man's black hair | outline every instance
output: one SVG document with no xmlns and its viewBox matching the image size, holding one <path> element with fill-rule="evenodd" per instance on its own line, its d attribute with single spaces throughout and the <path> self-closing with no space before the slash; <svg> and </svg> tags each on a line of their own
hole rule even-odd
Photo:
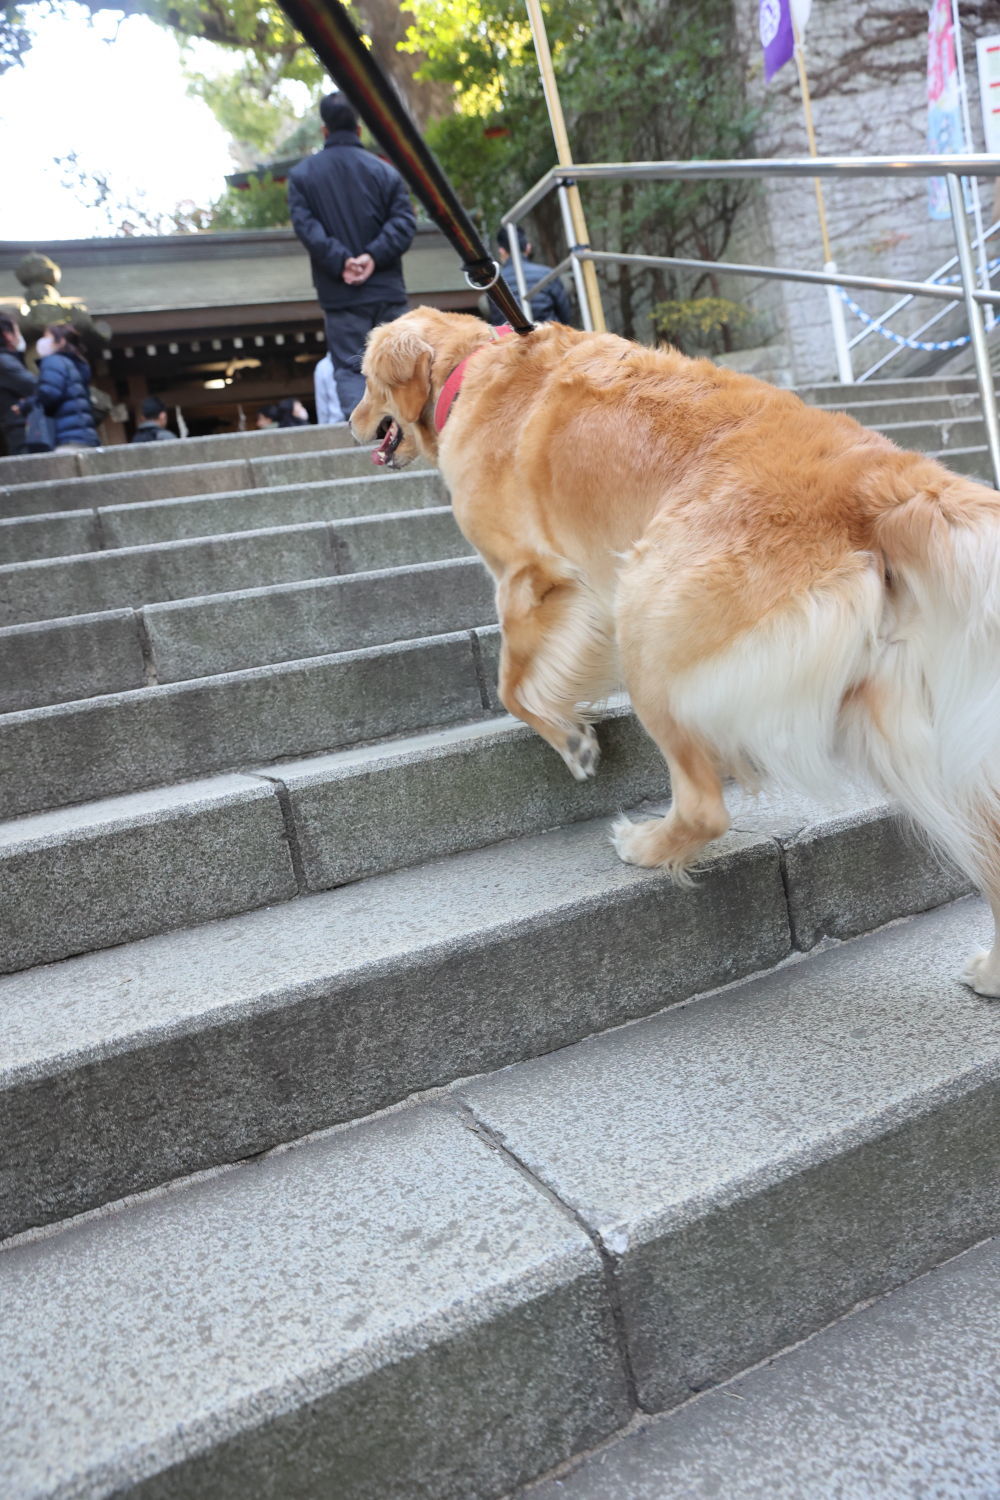
<svg viewBox="0 0 1000 1500">
<path fill-rule="evenodd" d="M 501 224 L 498 228 L 496 237 L 498 245 L 509 252 L 510 245 L 508 228 Z M 518 243 L 522 254 L 526 254 L 528 243 L 527 236 L 523 227 L 518 224 L 517 229 Z"/>
<path fill-rule="evenodd" d="M 154 396 L 148 396 L 142 399 L 141 407 L 141 411 L 144 418 L 149 421 L 153 421 L 157 419 L 161 413 L 165 413 L 168 409 L 160 399 Z"/>
<path fill-rule="evenodd" d="M 15 333 L 18 331 L 18 326 L 14 318 L 4 313 L 0 313 L 0 334 Z"/>
<path fill-rule="evenodd" d="M 351 104 L 343 93 L 336 91 L 322 97 L 319 108 L 322 121 L 329 133 L 345 131 L 358 132 L 358 116 Z"/>
</svg>

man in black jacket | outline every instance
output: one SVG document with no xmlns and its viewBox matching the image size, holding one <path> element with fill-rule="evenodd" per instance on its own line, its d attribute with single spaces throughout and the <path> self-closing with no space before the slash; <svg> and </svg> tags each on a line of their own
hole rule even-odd
<svg viewBox="0 0 1000 1500">
<path fill-rule="evenodd" d="M 25 415 L 18 407 L 21 401 L 32 394 L 36 385 L 36 377 L 24 366 L 23 353 L 26 346 L 17 324 L 11 316 L 0 313 L 0 421 L 8 455 L 17 455 L 23 451 Z"/>
<path fill-rule="evenodd" d="M 395 169 L 361 147 L 357 115 L 340 92 L 324 96 L 319 107 L 326 139 L 323 149 L 293 167 L 288 179 L 288 197 L 293 228 L 310 255 L 316 294 L 325 316 L 327 346 L 334 366 L 337 391 L 344 413 L 348 415 L 363 397 L 364 383 L 360 369 L 365 340 L 371 328 L 401 315 L 408 308 L 401 261 L 415 234 L 415 216 L 404 182 Z"/>
</svg>

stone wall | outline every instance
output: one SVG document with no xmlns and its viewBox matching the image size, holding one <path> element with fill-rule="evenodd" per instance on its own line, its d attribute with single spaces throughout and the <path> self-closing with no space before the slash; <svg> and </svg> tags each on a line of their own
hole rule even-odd
<svg viewBox="0 0 1000 1500">
<path fill-rule="evenodd" d="M 822 156 L 916 154 L 926 152 L 927 6 L 882 0 L 878 10 L 864 0 L 814 0 L 805 40 L 818 153 Z M 842 271 L 923 280 L 954 252 L 951 224 L 928 219 L 926 187 L 922 178 L 836 180 L 823 183 L 833 255 Z M 823 255 L 813 180 L 784 179 L 771 182 L 763 192 L 764 210 L 748 218 L 726 257 L 760 260 L 773 265 L 822 270 Z M 782 325 L 777 336 L 786 347 L 796 382 L 836 378 L 826 290 L 787 283 L 777 293 L 759 286 L 748 293 L 745 281 L 741 293 Z M 807 156 L 808 148 L 797 69 L 791 61 L 765 86 L 757 29 L 758 0 L 735 0 L 736 20 L 747 41 L 746 64 L 751 94 L 764 108 L 757 146 L 761 157 Z M 974 149 L 984 150 L 977 87 L 974 39 L 966 33 L 965 49 Z M 856 372 L 889 350 L 888 342 L 878 336 L 867 339 L 856 354 Z M 861 291 L 852 295 L 869 313 L 876 314 L 896 299 Z M 989 222 L 993 187 L 983 182 L 983 210 Z M 914 307 L 911 324 L 930 313 L 930 302 Z M 848 334 L 851 338 L 863 325 L 848 312 Z"/>
</svg>

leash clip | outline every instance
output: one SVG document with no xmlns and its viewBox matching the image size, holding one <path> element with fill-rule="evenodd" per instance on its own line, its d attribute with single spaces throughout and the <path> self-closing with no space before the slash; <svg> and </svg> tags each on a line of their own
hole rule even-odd
<svg viewBox="0 0 1000 1500">
<path fill-rule="evenodd" d="M 489 259 L 465 264 L 463 268 L 464 277 L 468 285 L 474 290 L 486 292 L 496 284 L 500 276 L 500 265 L 494 260 Z M 486 280 L 476 279 L 477 272 L 481 275 L 485 273 L 490 278 Z"/>
</svg>

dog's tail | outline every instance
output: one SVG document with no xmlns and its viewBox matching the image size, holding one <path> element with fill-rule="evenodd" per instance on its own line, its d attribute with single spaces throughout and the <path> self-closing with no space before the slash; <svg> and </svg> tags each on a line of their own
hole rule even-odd
<svg viewBox="0 0 1000 1500">
<path fill-rule="evenodd" d="M 876 537 L 886 563 L 885 606 L 872 668 L 858 693 L 864 712 L 852 714 L 846 704 L 845 719 L 877 779 L 986 894 L 1000 895 L 1000 493 L 950 476 L 947 482 L 885 511 L 876 524 Z"/>
</svg>

